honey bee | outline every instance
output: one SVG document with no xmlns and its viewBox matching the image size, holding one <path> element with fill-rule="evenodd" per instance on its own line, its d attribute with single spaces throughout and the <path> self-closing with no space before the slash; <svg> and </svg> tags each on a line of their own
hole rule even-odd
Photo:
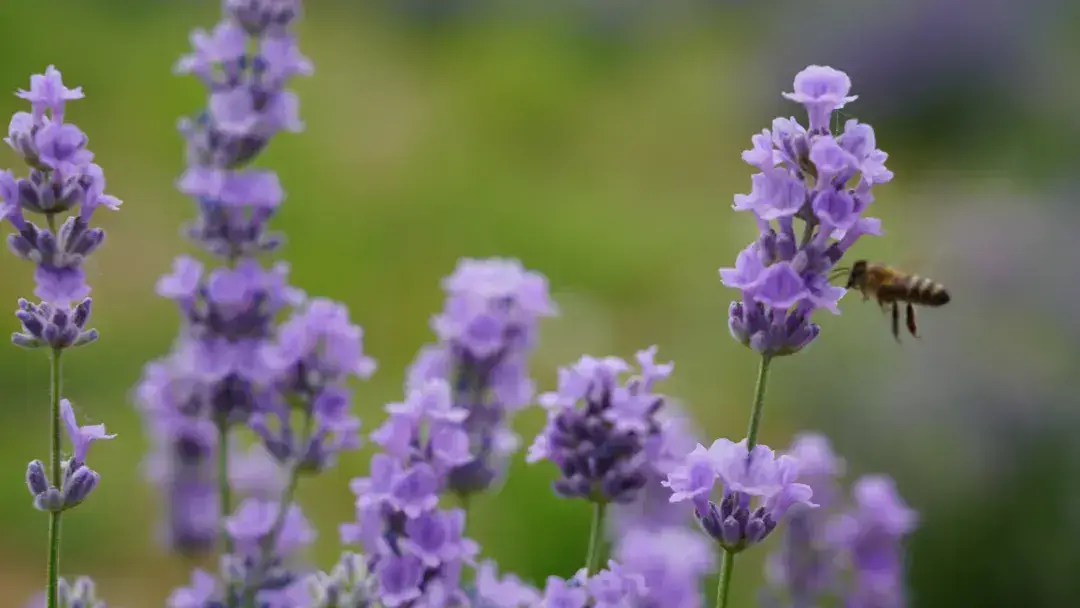
<svg viewBox="0 0 1080 608">
<path fill-rule="evenodd" d="M 858 260 L 849 268 L 838 268 L 833 271 L 836 277 L 847 275 L 846 289 L 856 289 L 862 293 L 864 302 L 869 300 L 871 296 L 875 297 L 884 312 L 891 306 L 892 318 L 892 332 L 897 341 L 900 342 L 900 303 L 906 304 L 906 327 L 912 336 L 918 338 L 915 305 L 934 307 L 939 307 L 949 303 L 951 298 L 949 292 L 943 285 L 928 278 L 913 274 L 909 274 L 885 265 L 865 260 Z"/>
</svg>

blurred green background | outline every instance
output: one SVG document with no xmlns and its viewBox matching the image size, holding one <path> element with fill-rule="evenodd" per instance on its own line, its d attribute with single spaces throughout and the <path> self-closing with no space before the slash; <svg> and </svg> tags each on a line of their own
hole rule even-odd
<svg viewBox="0 0 1080 608">
<path fill-rule="evenodd" d="M 844 111 L 872 123 L 897 179 L 878 189 L 873 214 L 884 219 L 887 236 L 859 243 L 854 255 L 901 264 L 947 283 L 954 303 L 922 315 L 923 339 L 896 346 L 878 309 L 848 297 L 841 317 L 822 318 L 823 335 L 809 351 L 775 364 L 762 435 L 780 448 L 801 428 L 826 431 L 854 472 L 888 472 L 923 519 L 909 552 L 914 606 L 1065 606 L 1080 593 L 1080 411 L 1075 384 L 1080 365 L 1080 258 L 1075 243 L 1080 89 L 1078 8 L 1065 0 L 878 3 L 833 0 L 812 8 L 796 2 L 678 1 L 491 2 L 459 0 L 310 1 L 298 35 L 317 73 L 296 83 L 308 131 L 279 137 L 260 162 L 279 171 L 289 196 L 276 225 L 286 232 L 295 285 L 348 303 L 381 370 L 356 392 L 368 430 L 377 426 L 381 405 L 400 396 L 404 367 L 431 335 L 426 322 L 443 298 L 438 283 L 460 256 L 510 255 L 548 276 L 563 315 L 545 324 L 534 367 L 541 389 L 553 387 L 555 368 L 585 353 L 623 355 L 655 343 L 678 367 L 666 390 L 693 411 L 705 438 L 743 436 L 756 359 L 727 335 L 726 308 L 732 296 L 715 275 L 756 234 L 752 218 L 729 211 L 733 194 L 748 191 L 751 171 L 738 156 L 775 115 L 803 115 L 780 97 L 797 71 L 813 62 L 847 70 L 861 98 Z M 89 266 L 101 342 L 66 356 L 65 393 L 88 421 L 104 421 L 120 438 L 94 448 L 93 465 L 104 477 L 93 499 L 64 520 L 63 574 L 92 574 L 112 606 L 157 606 L 194 564 L 166 555 L 155 539 L 157 499 L 138 470 L 147 446 L 129 396 L 144 364 L 168 351 L 179 316 L 152 288 L 175 254 L 192 250 L 177 234 L 194 207 L 172 187 L 184 163 L 175 120 L 202 107 L 205 92 L 197 81 L 170 75 L 191 28 L 217 22 L 217 1 L 53 1 L 10 0 L 0 4 L 0 90 L 14 91 L 51 63 L 87 94 L 66 115 L 85 130 L 123 211 L 97 214 L 110 239 Z M 43 354 L 0 348 L 4 402 L 0 410 L 0 604 L 17 605 L 43 584 L 47 518 L 33 510 L 22 479 L 28 460 L 47 457 L 46 361 Z M 551 465 L 525 466 L 521 454 L 502 493 L 477 500 L 470 531 L 502 566 L 541 584 L 547 574 L 571 575 L 583 558 L 590 509 L 550 494 Z M 326 566 L 338 551 L 336 527 L 353 516 L 347 480 L 366 473 L 367 450 L 301 489 L 301 502 L 321 531 L 316 557 Z M 31 293 L 31 268 L 9 256 L 0 267 L 0 302 Z M 760 584 L 761 550 L 739 561 L 734 594 L 747 604 Z M 527 443 L 544 419 L 534 409 L 517 420 Z M 0 116 L 26 109 L 14 95 L 0 95 Z M 0 165 L 17 168 L 15 154 L 3 148 Z"/>
</svg>

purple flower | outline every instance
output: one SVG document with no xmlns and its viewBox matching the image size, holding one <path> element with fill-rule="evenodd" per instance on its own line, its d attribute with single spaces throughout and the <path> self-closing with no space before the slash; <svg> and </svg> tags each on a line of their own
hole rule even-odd
<svg viewBox="0 0 1080 608">
<path fill-rule="evenodd" d="M 893 175 L 884 166 L 887 155 L 878 149 L 870 126 L 849 120 L 844 133 L 835 137 L 828 131 L 831 113 L 857 97 L 848 95 L 851 84 L 846 74 L 828 67 L 810 66 L 795 76 L 795 92 L 783 95 L 806 106 L 810 119 L 809 131 L 792 119 L 776 118 L 771 128 L 753 137 L 753 148 L 742 153 L 745 161 L 762 171 L 752 176 L 752 193 L 735 197 L 734 210 L 753 212 L 761 236 L 739 254 L 735 267 L 720 269 L 722 284 L 741 291 L 742 298 L 729 307 L 729 328 L 735 339 L 766 356 L 791 355 L 809 345 L 821 331 L 810 319 L 819 308 L 839 314 L 837 303 L 846 290 L 831 285 L 829 278 L 842 256 L 862 234 L 881 234 L 880 220 L 862 216 L 872 199 L 871 186 L 889 181 Z M 796 231 L 796 220 L 803 225 Z"/>
<path fill-rule="evenodd" d="M 477 566 L 475 579 L 477 602 L 473 605 L 477 608 L 530 608 L 540 602 L 541 597 L 539 592 L 531 586 L 526 584 L 513 574 L 507 574 L 500 578 L 497 571 L 497 567 L 493 561 L 488 560 Z"/>
<path fill-rule="evenodd" d="M 82 98 L 81 88 L 69 89 L 63 84 L 60 72 L 50 65 L 45 74 L 32 76 L 30 91 L 19 90 L 18 96 L 31 102 L 33 114 L 18 113 L 12 118 L 6 142 L 20 155 L 31 169 L 28 178 L 15 178 L 9 171 L 0 172 L 0 218 L 7 220 L 18 231 L 8 236 L 8 248 L 18 257 L 35 264 L 36 296 L 55 310 L 70 308 L 71 304 L 85 299 L 90 292 L 83 267 L 85 260 L 104 242 L 104 230 L 88 226 L 94 208 L 103 205 L 115 209 L 121 205 L 121 200 L 104 193 L 105 181 L 101 167 L 92 163 L 93 155 L 87 148 L 88 137 L 76 126 L 62 121 L 65 101 Z M 27 328 L 32 340 L 18 333 L 13 341 L 22 346 L 47 344 L 56 349 L 72 346 L 75 339 L 59 346 L 53 341 L 34 335 L 32 328 Z M 46 214 L 50 228 L 40 228 L 24 216 L 24 211 Z M 54 216 L 82 207 L 81 211 L 67 218 L 58 230 L 54 229 Z"/>
<path fill-rule="evenodd" d="M 856 481 L 852 491 L 854 507 L 831 522 L 829 533 L 832 541 L 848 553 L 854 576 L 853 586 L 848 592 L 847 605 L 854 608 L 899 607 L 906 605 L 902 540 L 916 528 L 917 516 L 901 499 L 892 480 L 885 476 L 866 476 Z"/>
<path fill-rule="evenodd" d="M 61 399 L 61 415 L 64 422 L 70 439 L 73 445 L 73 458 L 75 462 L 84 463 L 90 444 L 96 440 L 115 438 L 116 434 L 106 434 L 104 424 L 84 426 L 79 426 L 76 420 L 72 406 L 67 399 Z"/>
<path fill-rule="evenodd" d="M 405 605 L 421 597 L 424 569 L 423 565 L 417 557 L 411 556 L 396 556 L 392 555 L 387 557 L 377 570 L 379 586 L 379 600 L 389 608 L 394 608 Z"/>
<path fill-rule="evenodd" d="M 197 569 L 192 573 L 190 586 L 175 589 L 170 595 L 166 601 L 167 608 L 205 608 L 211 605 L 219 593 L 217 579 L 208 572 Z"/>
<path fill-rule="evenodd" d="M 777 456 L 767 446 L 759 445 L 748 451 L 746 439 L 736 444 L 724 439 L 717 439 L 707 451 L 700 443 L 688 456 L 684 465 L 670 474 L 665 485 L 672 490 L 671 502 L 692 501 L 695 514 L 705 531 L 728 551 L 737 552 L 762 541 L 772 532 L 791 507 L 797 505 L 818 506 L 810 501 L 813 493 L 811 487 L 797 482 L 798 462 L 791 456 Z M 719 506 L 708 498 L 717 482 L 723 485 L 723 499 Z"/>
<path fill-rule="evenodd" d="M 519 440 L 509 425 L 513 412 L 532 402 L 535 387 L 528 375 L 528 361 L 535 346 L 539 319 L 557 314 L 550 297 L 547 280 L 540 274 L 526 270 L 518 261 L 497 258 L 478 260 L 465 258 L 459 261 L 453 273 L 442 281 L 447 295 L 442 312 L 432 318 L 432 326 L 440 341 L 422 348 L 408 372 L 408 388 L 413 391 L 434 379 L 444 382 L 449 389 L 448 399 L 465 415 L 466 446 L 471 456 L 455 465 L 449 476 L 449 490 L 465 495 L 489 489 L 501 479 L 509 456 L 518 448 Z"/>
<path fill-rule="evenodd" d="M 51 65 L 46 68 L 45 74 L 38 74 L 31 76 L 30 91 L 19 89 L 17 96 L 30 102 L 32 106 L 35 120 L 39 121 L 43 119 L 46 111 L 50 111 L 53 122 L 62 123 L 65 101 L 80 99 L 84 97 L 81 87 L 70 89 L 63 84 L 61 72 Z"/>
<path fill-rule="evenodd" d="M 610 538 L 617 548 L 630 533 L 640 530 L 663 530 L 689 525 L 692 520 L 693 509 L 691 505 L 669 502 L 671 492 L 662 484 L 671 472 L 682 464 L 683 458 L 699 441 L 693 427 L 694 422 L 677 403 L 669 401 L 656 415 L 660 428 L 660 435 L 654 435 L 645 445 L 646 458 L 652 465 L 647 481 L 638 499 L 632 503 L 611 505 L 608 532 Z"/>
<path fill-rule="evenodd" d="M 716 566 L 715 553 L 710 545 L 701 535 L 681 527 L 669 527 L 654 530 L 632 529 L 620 540 L 615 556 L 623 572 L 639 577 L 643 585 L 638 602 L 632 605 L 641 608 L 697 608 L 702 605 L 700 590 L 702 581 Z"/>
<path fill-rule="evenodd" d="M 828 538 L 829 509 L 838 506 L 838 478 L 844 474 L 845 463 L 833 452 L 827 437 L 816 433 L 803 433 L 795 437 L 787 453 L 799 460 L 798 480 L 812 486 L 814 499 L 820 506 L 814 509 L 798 508 L 792 510 L 783 529 L 779 549 L 767 557 L 765 574 L 769 587 L 763 594 L 769 605 L 812 606 L 837 593 L 842 574 L 841 570 L 842 554 Z"/>
<path fill-rule="evenodd" d="M 561 477 L 553 485 L 559 496 L 602 502 L 630 503 L 637 499 L 655 469 L 647 449 L 662 441 L 662 427 L 656 416 L 665 403 L 665 397 L 652 392 L 653 383 L 668 377 L 674 368 L 672 364 L 655 365 L 654 360 L 656 347 L 637 353 L 641 374 L 621 384 L 618 377 L 631 368 L 624 360 L 614 357 L 599 359 L 584 355 L 573 367 L 559 369 L 559 390 L 541 395 L 540 402 L 548 411 L 548 424 L 529 449 L 528 461 L 550 460 L 560 468 Z"/>
<path fill-rule="evenodd" d="M 116 434 L 106 434 L 104 424 L 83 426 L 78 426 L 72 406 L 67 399 L 61 399 L 60 412 L 73 448 L 73 456 L 62 463 L 62 476 L 61 487 L 57 488 L 49 481 L 43 464 L 36 460 L 29 464 L 26 479 L 28 487 L 34 499 L 34 504 L 37 509 L 45 511 L 60 512 L 75 507 L 87 499 L 100 481 L 100 474 L 86 466 L 86 457 L 90 444 L 97 440 L 114 438 Z"/>
<path fill-rule="evenodd" d="M 367 379 L 375 370 L 375 361 L 363 352 L 362 328 L 352 324 L 344 306 L 326 299 L 315 299 L 306 304 L 281 326 L 276 341 L 264 347 L 260 357 L 274 376 L 273 389 L 262 401 L 260 411 L 254 413 L 249 422 L 273 456 L 282 462 L 296 461 L 302 472 L 318 472 L 333 464 L 341 452 L 361 447 L 360 419 L 350 413 L 351 394 L 345 383 L 354 377 Z M 297 437 L 292 428 L 292 407 L 289 403 L 299 403 L 305 417 L 310 419 L 309 432 Z"/>
<path fill-rule="evenodd" d="M 247 499 L 239 507 L 235 513 L 226 519 L 225 528 L 234 542 L 237 550 L 240 554 L 256 555 L 261 551 L 261 545 L 271 532 L 279 516 L 280 508 L 279 503 Z M 280 556 L 294 552 L 311 544 L 315 539 L 315 532 L 297 505 L 291 505 L 287 510 L 280 530 L 274 540 L 273 551 L 275 555 Z"/>
<path fill-rule="evenodd" d="M 404 402 L 388 404 L 385 409 L 391 416 L 370 436 L 385 452 L 372 457 L 369 477 L 354 479 L 349 486 L 357 496 L 355 521 L 341 526 L 342 543 L 363 545 L 372 563 L 372 571 L 379 583 L 377 597 L 384 605 L 441 606 L 465 599 L 459 583 L 463 565 L 472 564 L 480 548 L 474 541 L 464 536 L 465 512 L 461 510 L 442 510 L 438 508 L 439 496 L 447 487 L 447 476 L 454 467 L 470 460 L 468 436 L 463 426 L 469 412 L 452 404 L 450 390 L 445 381 L 435 378 L 410 391 Z"/>
<path fill-rule="evenodd" d="M 892 480 L 884 476 L 867 476 L 857 480 L 852 491 L 853 505 L 844 504 L 838 491 L 838 479 L 844 472 L 844 463 L 832 451 L 826 438 L 816 433 L 798 435 L 789 450 L 800 459 L 798 479 L 813 486 L 815 500 L 822 502 L 821 509 L 792 508 L 785 525 L 780 550 L 769 556 L 766 563 L 766 579 L 769 585 L 762 594 L 767 605 L 809 606 L 836 601 L 855 608 L 899 607 L 907 605 L 905 596 L 902 540 L 916 525 L 916 515 L 901 499 Z"/>
<path fill-rule="evenodd" d="M 87 345 L 97 340 L 98 334 L 96 329 L 85 329 L 90 317 L 92 300 L 87 297 L 73 309 L 54 306 L 46 302 L 36 306 L 23 298 L 18 301 L 19 308 L 16 312 L 16 316 L 21 322 L 23 331 L 12 334 L 12 343 L 24 348 L 35 348 L 48 347 L 56 350 Z"/>
<path fill-rule="evenodd" d="M 551 575 L 547 580 L 540 608 L 585 608 L 589 599 L 587 591 L 579 586 L 572 586 L 562 579 Z"/>
<path fill-rule="evenodd" d="M 858 96 L 847 96 L 851 88 L 851 80 L 845 73 L 827 66 L 810 65 L 795 76 L 793 87 L 794 93 L 783 93 L 784 97 L 806 106 L 810 119 L 810 131 L 827 130 L 828 121 L 833 111 L 843 108 L 848 103 L 856 100 Z"/>
</svg>

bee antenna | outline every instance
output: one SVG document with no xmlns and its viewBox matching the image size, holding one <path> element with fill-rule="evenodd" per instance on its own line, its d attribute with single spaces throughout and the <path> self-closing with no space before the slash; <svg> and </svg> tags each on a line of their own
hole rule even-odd
<svg viewBox="0 0 1080 608">
<path fill-rule="evenodd" d="M 829 275 L 830 279 L 834 279 L 842 277 L 850 272 L 850 267 L 837 267 L 832 269 Z"/>
</svg>

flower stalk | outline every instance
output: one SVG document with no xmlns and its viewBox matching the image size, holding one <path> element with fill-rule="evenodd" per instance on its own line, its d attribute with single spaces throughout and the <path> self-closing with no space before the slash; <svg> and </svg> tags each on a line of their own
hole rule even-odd
<svg viewBox="0 0 1080 608">
<path fill-rule="evenodd" d="M 753 452 L 757 439 L 764 408 L 764 400 L 770 365 L 772 356 L 765 354 L 760 360 L 747 435 L 747 444 L 748 454 Z M 716 604 L 717 608 L 727 608 L 730 585 L 735 563 L 735 558 L 737 551 L 732 548 L 724 547 L 722 551 L 720 578 L 717 589 Z"/>
<path fill-rule="evenodd" d="M 599 569 L 600 559 L 603 552 L 601 548 L 601 538 L 604 528 L 605 518 L 607 507 L 607 503 L 602 501 L 597 501 L 594 505 L 586 562 L 587 574 L 590 576 L 597 573 Z"/>
<path fill-rule="evenodd" d="M 51 427 L 51 452 L 50 457 L 51 479 L 53 486 L 59 488 L 63 487 L 61 459 L 61 413 L 60 402 L 62 386 L 62 378 L 61 349 L 52 349 L 50 359 L 50 405 Z M 47 567 L 47 608 L 59 608 L 58 597 L 61 512 L 53 510 L 50 514 L 49 533 L 49 547 Z"/>
</svg>

